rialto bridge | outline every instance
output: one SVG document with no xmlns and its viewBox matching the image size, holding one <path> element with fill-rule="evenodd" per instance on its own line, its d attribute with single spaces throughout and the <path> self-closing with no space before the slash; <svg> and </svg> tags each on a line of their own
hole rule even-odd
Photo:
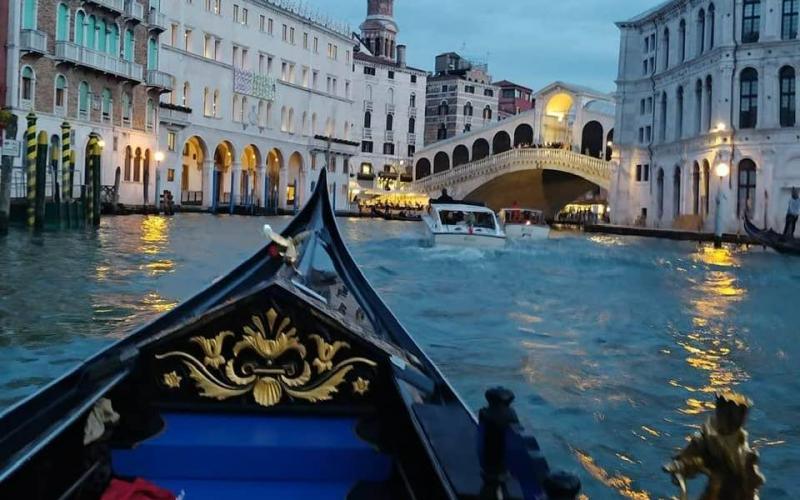
<svg viewBox="0 0 800 500">
<path fill-rule="evenodd" d="M 543 209 L 550 218 L 567 204 L 592 191 L 609 190 L 614 172 L 613 151 L 614 105 L 610 96 L 567 84 L 557 83 L 546 87 L 536 95 L 537 108 L 493 124 L 488 127 L 438 142 L 416 153 L 414 159 L 414 190 L 436 198 L 445 188 L 453 198 L 484 202 L 494 210 L 510 206 L 515 202 L 520 206 Z"/>
</svg>

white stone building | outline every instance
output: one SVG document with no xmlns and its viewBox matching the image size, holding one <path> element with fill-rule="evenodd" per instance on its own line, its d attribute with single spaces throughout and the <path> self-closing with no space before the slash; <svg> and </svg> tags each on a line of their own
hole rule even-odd
<svg viewBox="0 0 800 500">
<path fill-rule="evenodd" d="M 672 0 L 618 25 L 621 33 L 615 142 L 619 166 L 611 192 L 613 222 L 625 224 L 639 223 L 652 227 L 670 227 L 714 229 L 717 195 L 722 200 L 720 213 L 725 232 L 738 232 L 746 210 L 757 223 L 782 228 L 791 186 L 800 186 L 800 135 L 798 128 L 795 85 L 800 44 L 797 38 L 799 1 L 793 0 L 752 0 L 720 1 Z M 720 163 L 730 169 L 730 175 L 721 179 L 715 174 Z"/>
<path fill-rule="evenodd" d="M 160 188 L 173 191 L 176 203 L 221 209 L 262 207 L 289 210 L 303 205 L 314 186 L 320 169 L 327 166 L 329 187 L 339 209 L 348 209 L 348 190 L 351 156 L 357 151 L 353 128 L 353 40 L 348 26 L 316 18 L 293 2 L 270 0 L 173 0 L 163 5 L 168 29 L 162 37 L 161 63 L 176 75 L 175 90 L 161 98 L 159 144 L 166 156 L 160 167 Z"/>
<path fill-rule="evenodd" d="M 373 0 L 368 3 L 368 17 L 361 27 L 361 44 L 354 56 L 354 89 L 356 134 L 361 143 L 361 150 L 352 162 L 359 188 L 399 189 L 411 182 L 412 157 L 417 149 L 423 147 L 424 109 L 427 72 L 407 66 L 405 56 L 406 46 L 395 45 L 398 29 L 393 16 L 393 0 Z"/>
</svg>

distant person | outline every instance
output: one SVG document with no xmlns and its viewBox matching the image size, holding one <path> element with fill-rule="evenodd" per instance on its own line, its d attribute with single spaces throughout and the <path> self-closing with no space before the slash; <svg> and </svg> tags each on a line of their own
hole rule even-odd
<svg viewBox="0 0 800 500">
<path fill-rule="evenodd" d="M 451 203 L 455 200 L 450 196 L 449 195 L 447 190 L 446 188 L 441 190 L 441 195 L 436 201 L 436 202 L 441 203 Z"/>
<path fill-rule="evenodd" d="M 795 231 L 797 222 L 800 215 L 800 194 L 797 188 L 793 188 L 787 211 L 785 228 L 783 234 L 784 238 L 794 238 Z"/>
</svg>

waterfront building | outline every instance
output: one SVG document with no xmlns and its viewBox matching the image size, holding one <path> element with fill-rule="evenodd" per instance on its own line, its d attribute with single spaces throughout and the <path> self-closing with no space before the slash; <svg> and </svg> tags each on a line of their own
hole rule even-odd
<svg viewBox="0 0 800 500">
<path fill-rule="evenodd" d="M 354 95 L 358 138 L 361 142 L 361 152 L 352 160 L 356 169 L 357 189 L 372 188 L 396 190 L 406 187 L 411 181 L 412 158 L 417 148 L 423 146 L 424 108 L 427 72 L 406 65 L 406 45 L 396 45 L 398 28 L 393 15 L 393 0 L 369 0 L 367 18 L 361 26 L 360 46 L 354 55 Z"/>
<path fill-rule="evenodd" d="M 427 79 L 425 127 L 425 146 L 448 139 L 488 125 L 498 120 L 499 87 L 493 84 L 491 76 L 488 72 L 488 64 L 469 60 L 453 52 L 437 55 L 435 65 L 435 73 Z"/>
<path fill-rule="evenodd" d="M 502 80 L 494 84 L 500 88 L 499 101 L 498 107 L 499 117 L 501 120 L 520 113 L 530 110 L 534 107 L 533 93 L 532 89 L 506 80 Z"/>
<path fill-rule="evenodd" d="M 246 210 L 258 207 L 289 210 L 302 206 L 311 192 L 321 168 L 327 168 L 331 193 L 338 209 L 348 208 L 351 157 L 357 152 L 354 121 L 353 40 L 348 26 L 311 15 L 297 3 L 273 0 L 196 0 L 170 2 L 165 8 L 167 31 L 162 47 L 162 60 L 177 76 L 173 92 L 164 95 L 161 102 L 159 144 L 164 151 L 164 188 L 180 194 L 180 204 Z"/>
<path fill-rule="evenodd" d="M 79 196 L 78 186 L 83 184 L 87 145 L 91 134 L 98 136 L 103 143 L 101 185 L 113 186 L 124 169 L 118 192 L 120 201 L 135 204 L 142 204 L 155 199 L 155 155 L 157 148 L 154 132 L 157 126 L 157 105 L 160 93 L 171 90 L 172 76 L 160 70 L 158 39 L 165 28 L 158 0 L 111 0 L 79 1 L 22 0 L 2 3 L 8 9 L 5 54 L 7 89 L 3 103 L 18 117 L 18 140 L 23 140 L 28 112 L 35 112 L 37 132 L 46 131 L 50 148 L 61 151 L 62 122 L 71 125 L 71 149 L 75 151 L 74 195 Z M 14 159 L 12 197 L 24 197 L 25 185 L 22 156 Z M 52 171 L 48 169 L 47 194 L 52 193 L 53 182 Z M 55 163 L 61 172 L 60 153 Z"/>
<path fill-rule="evenodd" d="M 719 197 L 722 229 L 729 232 L 740 232 L 745 212 L 758 223 L 782 229 L 791 187 L 800 185 L 797 165 L 800 160 L 796 98 L 796 78 L 800 45 L 797 35 L 800 3 L 794 0 L 739 0 L 731 2 L 672 0 L 618 25 L 621 33 L 618 88 L 616 147 L 619 166 L 611 192 L 614 223 L 713 230 Z"/>
</svg>

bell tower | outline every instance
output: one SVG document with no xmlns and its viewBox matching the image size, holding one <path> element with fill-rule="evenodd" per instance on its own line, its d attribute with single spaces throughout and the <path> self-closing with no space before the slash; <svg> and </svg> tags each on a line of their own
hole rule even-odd
<svg viewBox="0 0 800 500">
<path fill-rule="evenodd" d="M 389 60 L 395 61 L 397 52 L 396 41 L 396 37 L 399 31 L 393 16 L 393 4 L 394 0 L 367 0 L 367 18 L 361 26 L 361 35 L 363 40 L 373 55 Z"/>
</svg>

